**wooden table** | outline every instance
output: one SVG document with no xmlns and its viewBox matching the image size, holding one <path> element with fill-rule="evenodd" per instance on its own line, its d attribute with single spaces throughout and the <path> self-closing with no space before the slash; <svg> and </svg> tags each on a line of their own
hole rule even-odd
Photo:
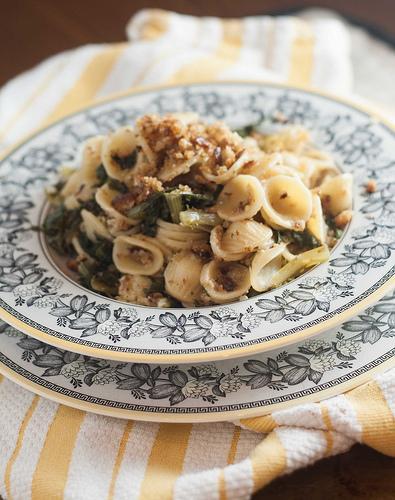
<svg viewBox="0 0 395 500">
<path fill-rule="evenodd" d="M 211 15 L 229 17 L 269 13 L 315 5 L 337 9 L 344 14 L 371 27 L 390 39 L 395 39 L 395 0 L 298 0 L 245 0 L 241 2 L 233 2 L 229 0 L 196 0 L 192 1 L 182 0 L 148 2 L 144 0 L 116 0 L 111 6 L 107 0 L 13 0 L 2 2 L 2 18 L 0 34 L 0 84 L 52 54 L 87 43 L 120 41 L 125 38 L 124 31 L 126 23 L 135 11 L 154 4 L 158 7 L 196 15 Z M 389 500 L 395 499 L 395 460 L 381 455 L 358 444 L 348 453 L 321 461 L 313 466 L 277 480 L 255 496 L 255 500 L 306 500 L 358 499 Z"/>
</svg>

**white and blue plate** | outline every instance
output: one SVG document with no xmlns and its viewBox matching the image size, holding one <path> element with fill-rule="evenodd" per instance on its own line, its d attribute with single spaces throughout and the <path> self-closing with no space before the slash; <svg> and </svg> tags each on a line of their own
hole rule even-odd
<svg viewBox="0 0 395 500">
<path fill-rule="evenodd" d="M 35 134 L 12 151 L 0 162 L 0 318 L 31 337 L 18 339 L 2 336 L 1 349 L 15 369 L 69 394 L 89 394 L 88 398 L 112 398 L 113 407 L 149 405 L 157 411 L 172 398 L 171 412 L 190 404 L 191 398 L 184 396 L 195 383 L 199 392 L 200 383 L 191 381 L 193 366 L 165 370 L 159 366 L 154 375 L 152 363 L 198 363 L 222 360 L 216 368 L 229 374 L 228 386 L 239 388 L 228 393 L 211 378 L 204 407 L 208 413 L 221 412 L 224 404 L 237 406 L 240 394 L 248 392 L 251 407 L 268 404 L 262 401 L 262 388 L 254 389 L 251 379 L 264 381 L 269 376 L 258 371 L 261 362 L 276 380 L 285 363 L 291 366 L 289 377 L 303 378 L 308 366 L 296 360 L 316 355 L 305 352 L 296 353 L 307 339 L 326 331 L 348 320 L 376 302 L 394 285 L 395 213 L 395 134 L 390 125 L 355 105 L 311 91 L 268 84 L 227 82 L 179 86 L 140 91 L 105 101 L 68 116 Z M 302 124 L 310 130 L 317 146 L 333 154 L 341 169 L 354 174 L 354 216 L 342 239 L 332 252 L 330 260 L 284 286 L 241 302 L 220 306 L 186 309 L 159 309 L 133 305 L 106 298 L 84 288 L 64 274 L 51 257 L 42 234 L 33 229 L 41 224 L 45 206 L 44 188 L 57 180 L 59 166 L 73 162 L 82 142 L 93 135 L 107 133 L 147 113 L 162 113 L 192 110 L 208 120 L 223 120 L 235 128 L 264 121 L 271 123 L 280 112 L 292 123 Z M 264 390 L 264 396 L 275 402 L 297 390 L 309 390 L 308 386 L 320 387 L 327 375 L 315 381 L 319 376 L 309 372 L 303 380 L 277 391 L 275 384 Z M 329 344 L 335 364 L 362 364 L 375 362 L 361 353 L 355 360 L 339 360 L 332 344 L 337 342 L 334 337 Z M 140 365 L 85 361 L 84 355 L 125 363 L 136 362 Z M 56 356 L 56 366 L 39 366 L 33 361 Z M 366 193 L 365 184 L 368 179 L 376 179 L 377 192 Z M 33 359 L 19 359 L 20 349 Z M 296 352 L 282 355 L 290 344 Z M 382 346 L 391 343 L 391 337 L 383 337 Z M 20 343 L 30 343 L 32 347 L 23 351 Z M 263 351 L 273 352 L 270 364 Z M 165 389 L 157 389 L 158 385 L 168 385 L 168 399 Z M 249 364 L 248 359 L 262 360 L 256 365 Z M 75 380 L 78 387 L 69 387 L 70 380 Z M 154 383 L 158 371 L 161 384 Z M 43 375 L 44 370 L 52 370 L 52 375 Z M 173 385 L 181 388 L 178 392 L 172 392 Z M 241 358 L 232 364 L 228 358 Z M 332 371 L 339 377 L 341 368 Z M 191 329 L 200 334 L 187 335 Z M 380 350 L 373 355 L 384 356 Z M 102 385 L 98 380 L 110 380 Z"/>
<path fill-rule="evenodd" d="M 28 336 L 0 321 L 0 373 L 28 389 L 47 398 L 80 409 L 122 418 L 178 422 L 201 422 L 231 420 L 261 415 L 302 403 L 322 400 L 332 395 L 342 393 L 368 380 L 374 372 L 385 370 L 395 365 L 395 293 L 392 293 L 367 310 L 338 327 L 307 340 L 297 341 L 285 347 L 236 359 L 205 363 L 171 364 L 124 363 L 95 358 L 60 349 Z"/>
</svg>

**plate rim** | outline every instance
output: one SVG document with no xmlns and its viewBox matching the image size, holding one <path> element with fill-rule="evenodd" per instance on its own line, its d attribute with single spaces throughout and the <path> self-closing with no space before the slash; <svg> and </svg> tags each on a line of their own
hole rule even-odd
<svg viewBox="0 0 395 500">
<path fill-rule="evenodd" d="M 322 391 L 271 405 L 226 412 L 204 413 L 199 414 L 149 412 L 115 408 L 85 401 L 81 399 L 76 399 L 49 389 L 29 380 L 5 365 L 0 360 L 0 374 L 17 385 L 43 398 L 72 408 L 91 413 L 117 418 L 149 422 L 166 423 L 210 423 L 228 421 L 234 422 L 243 419 L 260 417 L 268 415 L 276 411 L 285 410 L 305 403 L 319 403 L 329 398 L 344 394 L 372 380 L 372 376 L 386 371 L 395 367 L 395 356 L 378 365 L 352 379 Z"/>
<path fill-rule="evenodd" d="M 395 286 L 395 274 L 382 285 L 366 298 L 342 312 L 317 325 L 313 325 L 301 331 L 282 337 L 268 341 L 231 349 L 225 349 L 218 351 L 184 354 L 161 354 L 131 353 L 88 346 L 55 337 L 36 328 L 15 317 L 0 306 L 0 318 L 24 333 L 54 346 L 82 354 L 118 361 L 158 363 L 162 364 L 200 362 L 224 360 L 264 352 L 291 344 L 296 337 L 300 340 L 304 340 L 338 325 L 354 316 L 376 302 Z M 217 85 L 251 85 L 268 86 L 286 90 L 298 90 L 310 94 L 323 97 L 348 106 L 364 113 L 395 132 L 395 123 L 378 111 L 375 107 L 362 104 L 356 99 L 341 96 L 312 87 L 300 85 L 290 85 L 286 83 L 272 82 L 268 80 L 232 80 L 221 81 L 206 81 L 183 84 L 167 84 L 147 86 L 142 86 L 120 92 L 113 93 L 108 96 L 92 101 L 57 119 L 38 127 L 5 150 L 0 156 L 0 162 L 4 161 L 12 153 L 38 135 L 57 124 L 84 111 L 120 98 L 150 92 L 187 87 Z"/>
</svg>

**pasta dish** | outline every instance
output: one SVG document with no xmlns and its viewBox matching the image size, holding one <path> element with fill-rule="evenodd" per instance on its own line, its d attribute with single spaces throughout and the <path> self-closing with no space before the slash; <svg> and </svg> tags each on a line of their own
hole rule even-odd
<svg viewBox="0 0 395 500">
<path fill-rule="evenodd" d="M 250 126 L 234 131 L 222 122 L 206 124 L 194 113 L 177 113 L 164 116 L 144 115 L 134 125 L 121 128 L 106 136 L 96 136 L 85 142 L 78 167 L 62 166 L 60 182 L 46 191 L 51 205 L 42 228 L 49 244 L 57 253 L 66 256 L 67 267 L 77 274 L 82 285 L 101 294 L 135 304 L 158 307 L 190 307 L 226 303 L 246 298 L 280 286 L 314 266 L 328 260 L 330 248 L 334 246 L 351 217 L 352 193 L 352 174 L 341 173 L 331 156 L 313 145 L 307 130 L 300 126 L 287 124 L 279 117 L 278 124 Z"/>
</svg>

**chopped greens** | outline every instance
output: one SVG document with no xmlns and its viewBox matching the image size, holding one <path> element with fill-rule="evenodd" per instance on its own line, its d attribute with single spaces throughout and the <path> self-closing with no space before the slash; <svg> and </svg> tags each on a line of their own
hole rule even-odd
<svg viewBox="0 0 395 500">
<path fill-rule="evenodd" d="M 175 223 L 180 223 L 180 213 L 190 207 L 199 207 L 209 206 L 214 203 L 214 196 L 210 194 L 204 194 L 189 192 L 184 192 L 177 188 L 161 192 L 156 192 L 152 194 L 143 202 L 133 207 L 125 213 L 129 218 L 141 220 L 143 234 L 154 236 L 156 232 L 156 221 L 159 217 L 164 220 L 170 220 Z"/>
<path fill-rule="evenodd" d="M 108 184 L 109 188 L 117 191 L 124 194 L 128 192 L 129 191 L 127 185 L 122 182 L 116 179 L 110 178 L 109 177 Z"/>
<path fill-rule="evenodd" d="M 221 219 L 217 214 L 213 213 L 204 212 L 202 211 L 189 209 L 185 211 L 180 212 L 180 219 L 181 225 L 189 227 L 199 229 L 197 228 L 213 227 L 221 223 Z"/>
<path fill-rule="evenodd" d="M 301 249 L 308 248 L 315 248 L 320 246 L 321 244 L 313 235 L 306 230 L 302 232 L 290 231 L 283 231 L 273 230 L 273 237 L 275 242 L 278 243 L 284 242 L 287 243 L 296 243 Z"/>
<path fill-rule="evenodd" d="M 168 218 L 166 207 L 164 206 L 163 199 L 163 193 L 157 192 L 148 197 L 146 201 L 129 209 L 126 213 L 127 216 L 133 219 L 141 220 L 141 229 L 142 233 L 153 237 L 156 233 L 156 222 L 159 217 L 164 218 Z"/>
<path fill-rule="evenodd" d="M 180 213 L 183 209 L 184 205 L 183 200 L 183 194 L 177 191 L 178 190 L 174 190 L 170 192 L 164 193 L 165 200 L 167 204 L 172 222 L 178 224 L 180 221 Z"/>
<path fill-rule="evenodd" d="M 169 209 L 171 218 L 173 223 L 180 223 L 180 213 L 187 208 L 193 207 L 198 208 L 204 207 L 212 205 L 214 201 L 214 197 L 212 195 L 189 192 L 184 192 L 179 189 L 175 189 L 163 193 L 168 207 Z"/>
<path fill-rule="evenodd" d="M 235 132 L 243 138 L 249 137 L 254 132 L 263 124 L 265 120 L 263 119 L 260 120 L 256 122 L 234 130 L 234 132 Z"/>
<path fill-rule="evenodd" d="M 113 246 L 112 242 L 102 238 L 97 238 L 96 242 L 90 241 L 84 232 L 79 235 L 79 241 L 84 251 L 94 259 L 103 264 L 108 264 L 112 263 L 112 250 Z"/>
<path fill-rule="evenodd" d="M 155 277 L 157 278 L 152 278 L 152 282 L 150 287 L 148 291 L 148 293 L 163 293 L 165 290 L 165 285 L 164 278 L 162 277 Z"/>
<path fill-rule="evenodd" d="M 118 284 L 121 274 L 116 269 L 114 265 L 111 265 L 104 269 L 97 263 L 89 263 L 84 261 L 79 264 L 78 269 L 81 284 L 89 289 L 100 293 L 110 297 L 116 296 L 118 292 Z"/>
<path fill-rule="evenodd" d="M 344 229 L 338 228 L 335 223 L 334 219 L 330 217 L 327 217 L 326 216 L 325 221 L 328 227 L 333 233 L 334 238 L 338 240 L 339 239 L 341 238 L 344 232 Z"/>
<path fill-rule="evenodd" d="M 123 170 L 128 170 L 134 167 L 136 163 L 137 159 L 137 150 L 136 148 L 133 152 L 128 155 L 125 156 L 121 156 L 117 154 L 112 155 L 112 160 L 117 163 L 119 167 Z"/>
<path fill-rule="evenodd" d="M 96 169 L 96 176 L 98 180 L 98 186 L 102 186 L 108 179 L 108 176 L 106 171 L 103 165 L 101 163 Z"/>
<path fill-rule="evenodd" d="M 243 138 L 250 136 L 255 129 L 255 125 L 250 124 L 250 125 L 245 126 L 234 130 L 235 132 Z"/>
<path fill-rule="evenodd" d="M 103 213 L 103 211 L 94 198 L 85 202 L 81 203 L 81 209 L 85 209 L 90 212 L 97 216 Z"/>
<path fill-rule="evenodd" d="M 74 236 L 78 234 L 81 222 L 80 209 L 67 210 L 63 203 L 50 210 L 45 218 L 42 229 L 46 236 L 50 246 L 56 250 L 59 254 L 64 255 L 70 252 L 71 246 L 71 241 Z"/>
</svg>

